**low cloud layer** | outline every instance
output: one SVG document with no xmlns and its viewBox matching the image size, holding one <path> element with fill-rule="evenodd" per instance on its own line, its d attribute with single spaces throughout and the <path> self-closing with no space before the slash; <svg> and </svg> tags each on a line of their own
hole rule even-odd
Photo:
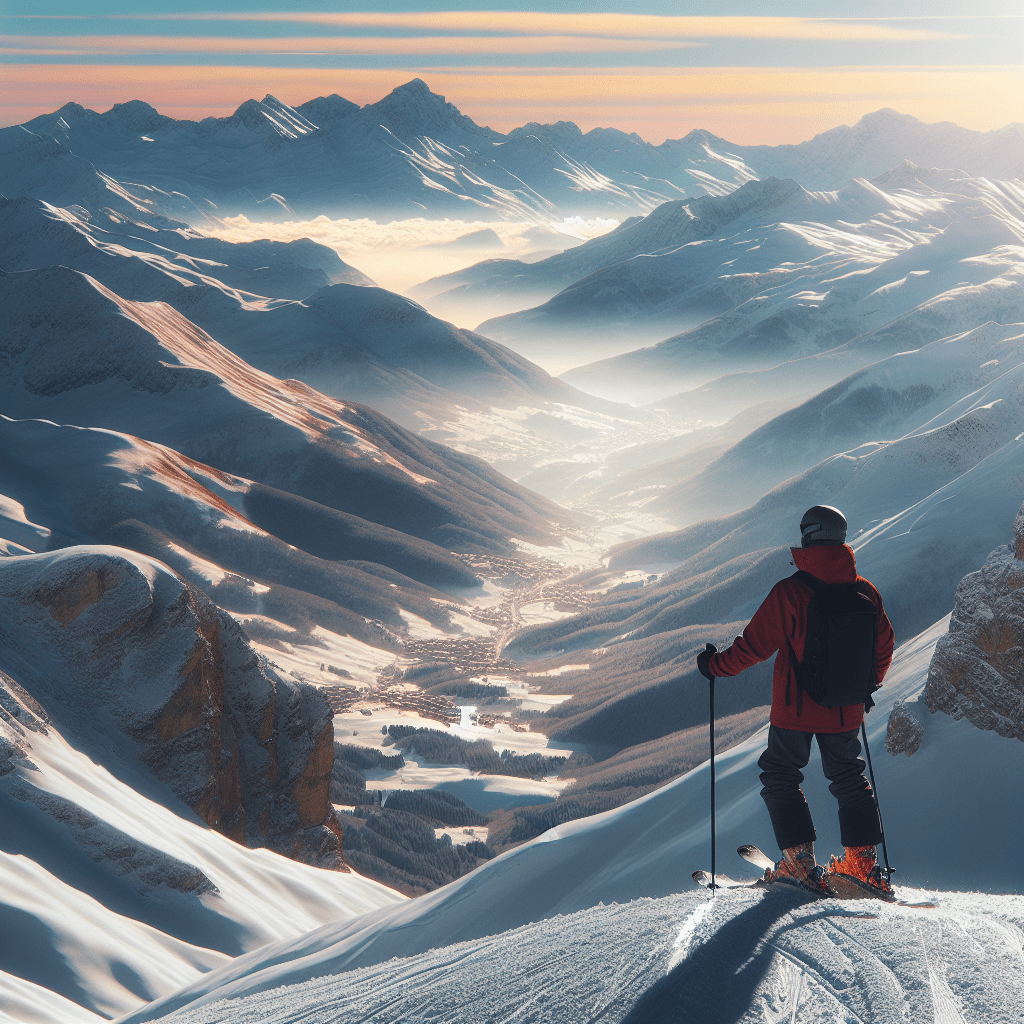
<svg viewBox="0 0 1024 1024">
<path fill-rule="evenodd" d="M 620 223 L 613 219 L 587 219 L 576 217 L 541 225 L 534 222 L 493 222 L 419 218 L 381 223 L 366 218 L 354 220 L 319 217 L 312 220 L 275 223 L 254 222 L 242 215 L 221 220 L 203 230 L 230 241 L 248 241 L 264 238 L 286 241 L 306 237 L 334 248 L 345 261 L 352 264 L 389 290 L 402 292 L 427 279 L 464 268 L 487 258 L 529 259 L 536 253 L 567 248 L 611 230 Z M 466 236 L 489 228 L 498 236 L 501 246 L 461 248 L 451 244 Z"/>
</svg>

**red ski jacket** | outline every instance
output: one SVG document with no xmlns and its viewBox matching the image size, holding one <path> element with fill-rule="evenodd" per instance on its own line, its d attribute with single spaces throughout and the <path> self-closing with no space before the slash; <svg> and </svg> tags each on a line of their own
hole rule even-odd
<svg viewBox="0 0 1024 1024">
<path fill-rule="evenodd" d="M 798 661 L 802 658 L 806 635 L 807 608 L 813 595 L 809 587 L 787 577 L 776 584 L 744 630 L 728 649 L 711 657 L 708 668 L 716 676 L 733 676 L 777 653 L 774 665 L 770 723 L 782 728 L 808 732 L 837 733 L 859 728 L 863 718 L 864 704 L 857 704 L 839 708 L 827 708 L 815 702 L 805 692 L 798 703 L 796 681 L 789 651 L 789 643 Z M 894 647 L 894 633 L 877 589 L 857 574 L 854 552 L 848 545 L 818 545 L 791 549 L 795 565 L 825 583 L 866 582 L 878 611 L 876 658 L 876 675 L 879 685 L 891 664 Z"/>
</svg>

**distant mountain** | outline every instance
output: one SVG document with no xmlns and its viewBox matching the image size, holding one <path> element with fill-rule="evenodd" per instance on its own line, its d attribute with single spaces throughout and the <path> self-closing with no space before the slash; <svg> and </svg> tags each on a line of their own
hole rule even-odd
<svg viewBox="0 0 1024 1024">
<path fill-rule="evenodd" d="M 853 128 L 842 126 L 793 147 L 736 146 L 701 129 L 655 146 L 619 129 L 598 128 L 586 133 L 570 122 L 525 125 L 505 135 L 477 124 L 416 78 L 362 109 L 336 95 L 316 98 L 293 109 L 272 96 L 247 100 L 229 117 L 177 122 L 137 99 L 100 114 L 74 103 L 0 133 L 0 153 L 21 152 L 34 146 L 27 134 L 53 141 L 117 179 L 148 183 L 160 212 L 190 220 L 241 213 L 264 220 L 321 216 L 375 216 L 464 215 L 467 203 L 490 216 L 547 219 L 569 216 L 622 216 L 650 210 L 668 200 L 727 193 L 757 177 L 795 178 L 807 189 L 834 189 L 856 176 L 872 177 L 906 159 L 922 165 L 956 166 L 973 175 L 1005 179 L 1024 173 L 1019 124 L 983 134 L 947 124 L 929 125 L 887 109 L 866 116 Z M 0 190 L 10 198 L 29 193 L 10 189 L 5 179 Z"/>
<path fill-rule="evenodd" d="M 1024 124 L 1013 123 L 1001 129 L 981 133 L 962 128 L 950 122 L 927 124 L 912 116 L 884 108 L 864 116 L 852 127 L 843 125 L 819 134 L 810 140 L 796 145 L 740 147 L 744 159 L 758 169 L 759 175 L 772 174 L 796 178 L 807 189 L 834 189 L 851 178 L 873 178 L 887 168 L 909 161 L 923 167 L 953 167 L 963 170 L 970 176 L 1009 180 L 1024 175 Z"/>
<path fill-rule="evenodd" d="M 40 418 L 117 430 L 163 444 L 188 457 L 367 522 L 451 548 L 508 551 L 511 536 L 539 540 L 565 515 L 555 506 L 498 475 L 483 462 L 419 438 L 371 410 L 335 401 L 296 381 L 285 382 L 252 368 L 166 304 L 131 302 L 78 272 L 59 267 L 3 275 L 0 281 L 7 318 L 2 344 L 7 358 L 0 385 L 8 414 L 21 418 Z"/>
<path fill-rule="evenodd" d="M 443 420 L 458 406 L 501 403 L 508 408 L 557 402 L 611 411 L 611 404 L 579 392 L 503 346 L 430 316 L 417 303 L 379 288 L 326 247 L 305 239 L 285 244 L 262 241 L 240 244 L 223 242 L 142 211 L 103 214 L 75 204 L 61 209 L 35 199 L 0 200 L 0 266 L 10 272 L 58 265 L 83 272 L 130 301 L 165 301 L 256 367 L 280 377 L 295 377 L 336 397 L 370 404 L 414 427 L 422 426 L 422 415 L 429 413 Z M 617 412 L 635 417 L 623 406 Z"/>
<path fill-rule="evenodd" d="M 1010 401 L 1006 388 L 1015 386 L 1014 372 L 1024 361 L 1024 323 L 1006 326 L 989 323 L 965 333 L 930 343 L 919 349 L 889 357 L 851 375 L 752 431 L 696 474 L 665 488 L 648 506 L 678 523 L 719 515 L 753 501 L 779 483 L 836 452 L 853 450 L 865 443 L 897 438 L 927 423 L 970 395 L 979 404 Z"/>
<path fill-rule="evenodd" d="M 900 175 L 886 176 L 885 187 L 860 179 L 833 193 L 808 193 L 791 181 L 784 202 L 772 210 L 757 206 L 706 242 L 687 242 L 608 267 L 581 280 L 542 307 L 480 326 L 509 343 L 517 330 L 554 332 L 574 315 L 583 323 L 592 308 L 602 309 L 612 323 L 617 304 L 622 321 L 643 327 L 664 310 L 683 316 L 694 310 L 703 323 L 655 345 L 575 369 L 562 376 L 572 384 L 601 393 L 626 381 L 657 381 L 663 396 L 673 383 L 692 386 L 731 370 L 761 369 L 844 345 L 847 356 L 866 362 L 970 329 L 988 320 L 1009 324 L 1019 319 L 1024 264 L 1019 256 L 1024 235 L 1024 198 L 1018 185 L 905 168 Z M 747 190 L 765 190 L 768 181 L 749 184 L 726 198 L 701 200 L 704 207 L 738 202 Z M 675 215 L 690 232 L 690 210 L 682 203 Z M 666 216 L 675 204 L 667 204 L 649 217 Z M 644 301 L 644 288 L 654 293 L 655 301 Z"/>
</svg>

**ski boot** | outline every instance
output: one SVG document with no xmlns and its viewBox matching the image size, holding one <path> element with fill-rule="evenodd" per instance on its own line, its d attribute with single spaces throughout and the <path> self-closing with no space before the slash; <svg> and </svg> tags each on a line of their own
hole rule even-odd
<svg viewBox="0 0 1024 1024">
<path fill-rule="evenodd" d="M 783 850 L 783 858 L 772 868 L 765 869 L 764 882 L 786 882 L 809 890 L 819 896 L 834 895 L 828 884 L 825 869 L 816 864 L 813 848 L 813 841 Z"/>
<path fill-rule="evenodd" d="M 874 845 L 854 847 L 844 847 L 844 857 L 838 859 L 831 856 L 826 875 L 846 880 L 853 883 L 860 888 L 883 899 L 892 901 L 895 897 L 892 888 L 877 862 L 877 851 Z"/>
</svg>

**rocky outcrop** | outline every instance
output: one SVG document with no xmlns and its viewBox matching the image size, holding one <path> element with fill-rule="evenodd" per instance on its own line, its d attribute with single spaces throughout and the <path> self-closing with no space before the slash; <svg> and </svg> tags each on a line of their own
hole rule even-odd
<svg viewBox="0 0 1024 1024">
<path fill-rule="evenodd" d="M 35 703 L 40 728 L 48 717 L 64 736 L 119 775 L 143 766 L 213 829 L 249 847 L 266 847 L 292 858 L 323 867 L 341 867 L 341 841 L 329 794 L 333 749 L 332 711 L 315 688 L 283 678 L 254 650 L 235 621 L 163 564 L 120 548 L 76 547 L 52 553 L 0 559 L 0 665 L 22 684 L 18 692 Z M 9 686 L 6 699 L 0 699 L 0 714 L 13 729 L 27 715 L 25 702 Z M 0 750 L 0 762 L 13 763 L 19 756 L 20 737 L 12 731 L 6 755 Z"/>
<path fill-rule="evenodd" d="M 893 755 L 904 753 L 909 757 L 919 749 L 924 736 L 924 728 L 904 701 L 896 701 L 893 706 L 888 722 L 885 743 L 887 751 Z"/>
<path fill-rule="evenodd" d="M 939 640 L 932 658 L 924 697 L 930 711 L 942 711 L 956 718 L 965 717 L 977 727 L 1024 741 L 1024 506 L 1015 519 L 1012 542 L 993 551 L 979 571 L 966 575 L 958 586 L 948 634 Z"/>
</svg>

